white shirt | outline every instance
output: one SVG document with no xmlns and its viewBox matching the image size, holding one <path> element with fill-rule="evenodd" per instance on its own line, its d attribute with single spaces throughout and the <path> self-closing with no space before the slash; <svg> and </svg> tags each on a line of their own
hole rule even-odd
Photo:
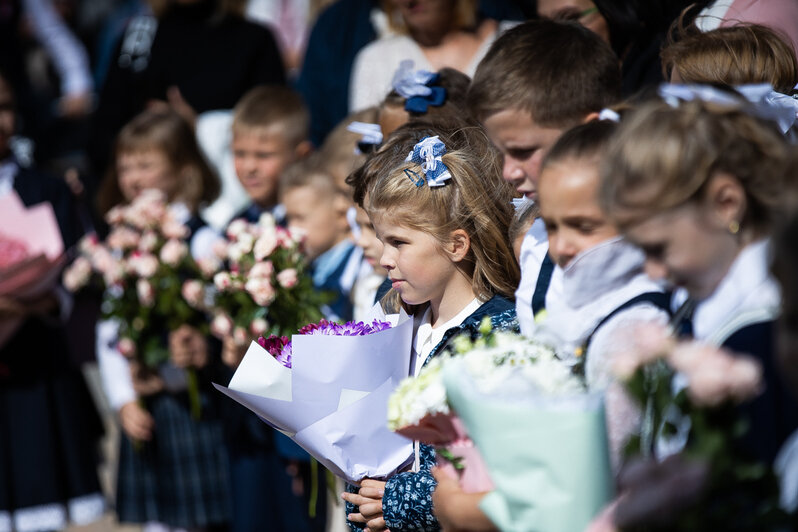
<svg viewBox="0 0 798 532">
<path fill-rule="evenodd" d="M 425 311 L 415 332 L 413 343 L 413 351 L 414 355 L 411 360 L 411 373 L 417 377 L 425 361 L 432 351 L 440 342 L 445 334 L 448 330 L 459 325 L 483 304 L 478 298 L 474 298 L 471 302 L 466 305 L 459 313 L 446 322 L 435 327 L 431 325 L 431 309 L 429 306 Z"/>
<path fill-rule="evenodd" d="M 534 336 L 535 324 L 532 308 L 532 300 L 540 273 L 543 262 L 548 252 L 548 240 L 544 222 L 538 217 L 527 232 L 522 242 L 519 259 L 521 271 L 521 277 L 519 285 L 515 293 L 517 318 L 523 335 L 530 337 Z M 561 298 L 563 293 L 562 278 L 563 273 L 561 268 L 555 265 L 550 282 L 545 301 L 548 309 L 549 302 Z"/>
</svg>

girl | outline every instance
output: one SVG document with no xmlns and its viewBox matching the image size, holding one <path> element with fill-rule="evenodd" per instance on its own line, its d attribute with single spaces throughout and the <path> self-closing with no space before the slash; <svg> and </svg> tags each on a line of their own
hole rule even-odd
<svg viewBox="0 0 798 532">
<path fill-rule="evenodd" d="M 208 341 L 188 325 L 164 335 L 172 355 L 172 364 L 167 364 L 157 373 L 147 372 L 123 357 L 116 348 L 116 324 L 109 321 L 98 324 L 98 358 L 105 388 L 111 406 L 118 412 L 123 432 L 120 449 L 116 508 L 120 522 L 146 523 L 145 530 L 167 530 L 171 527 L 198 529 L 226 523 L 229 517 L 227 456 L 224 451 L 222 425 L 214 416 L 216 394 L 207 389 L 202 389 L 203 415 L 200 421 L 193 419 L 190 412 L 183 367 L 197 367 L 201 388 L 210 386 L 210 371 L 214 368 Z M 120 131 L 116 144 L 116 164 L 112 181 L 105 191 L 106 205 L 115 196 L 128 203 L 144 190 L 156 189 L 165 193 L 175 214 L 190 230 L 190 249 L 195 258 L 209 256 L 211 244 L 217 236 L 195 215 L 199 206 L 216 198 L 220 184 L 200 155 L 191 128 L 174 112 L 147 111 L 138 116 Z"/>
<path fill-rule="evenodd" d="M 604 207 L 629 239 L 645 251 L 647 274 L 679 288 L 674 302 L 687 301 L 676 314 L 682 318 L 677 326 L 697 339 L 735 351 L 754 354 L 763 364 L 766 389 L 758 398 L 742 406 L 751 424 L 745 445 L 756 458 L 771 462 L 787 434 L 796 427 L 795 408 L 785 392 L 773 363 L 773 326 L 780 303 L 779 289 L 769 272 L 769 234 L 782 209 L 783 199 L 795 174 L 787 174 L 789 148 L 775 127 L 744 112 L 744 107 L 696 100 L 670 105 L 657 101 L 642 106 L 621 127 L 617 137 L 611 144 L 602 167 L 601 199 Z"/>
<path fill-rule="evenodd" d="M 656 283 L 648 279 L 643 270 L 644 255 L 622 239 L 615 224 L 602 212 L 599 200 L 599 165 L 601 156 L 617 127 L 613 121 L 601 120 L 575 127 L 562 135 L 543 159 L 538 189 L 538 206 L 547 231 L 551 261 L 562 269 L 563 296 L 551 300 L 544 314 L 535 325 L 534 336 L 555 346 L 560 357 L 582 367 L 589 389 L 606 389 L 607 426 L 612 461 L 617 470 L 621 448 L 627 437 L 636 429 L 638 415 L 610 376 L 610 357 L 617 349 L 618 335 L 638 324 L 656 322 L 666 325 L 668 299 Z M 473 529 L 475 523 L 481 523 L 481 529 L 492 529 L 491 525 L 476 507 L 483 494 L 464 494 L 456 483 L 441 479 L 441 483 L 434 496 L 436 514 L 443 524 L 453 527 Z"/>
<path fill-rule="evenodd" d="M 441 353 L 453 336 L 465 332 L 475 336 L 482 317 L 490 316 L 495 328 L 517 328 L 512 297 L 519 274 L 506 234 L 512 214 L 511 189 L 501 180 L 499 158 L 480 128 L 464 128 L 449 135 L 437 135 L 426 126 L 405 126 L 403 134 L 392 137 L 363 167 L 362 183 L 368 184 L 364 206 L 384 247 L 380 262 L 392 281 L 392 290 L 381 300 L 385 311 L 391 313 L 403 308 L 414 316 L 416 328 L 411 369 L 416 374 L 427 361 Z M 344 499 L 360 508 L 350 508 L 349 522 L 367 524 L 369 530 L 421 530 L 438 529 L 432 513 L 431 492 L 436 484 L 429 471 L 435 459 L 432 447 L 421 444 L 414 469 L 392 476 L 386 482 L 364 479 L 359 492 L 343 494 Z"/>
</svg>

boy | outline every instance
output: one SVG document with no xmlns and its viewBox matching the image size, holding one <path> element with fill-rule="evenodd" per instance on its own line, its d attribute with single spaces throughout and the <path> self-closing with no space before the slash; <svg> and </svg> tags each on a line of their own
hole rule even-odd
<svg viewBox="0 0 798 532">
<path fill-rule="evenodd" d="M 353 279 L 352 268 L 356 272 L 360 265 L 360 254 L 353 254 L 354 246 L 350 237 L 350 227 L 346 216 L 350 203 L 345 195 L 336 185 L 334 178 L 320 166 L 321 160 L 318 156 L 313 156 L 290 167 L 285 173 L 281 182 L 281 195 L 288 227 L 304 235 L 305 250 L 310 260 L 314 286 L 318 289 L 335 293 L 335 300 L 322 309 L 328 320 L 352 320 L 352 304 L 349 298 L 351 283 L 344 282 L 348 277 Z"/>
<path fill-rule="evenodd" d="M 620 95 L 621 76 L 619 62 L 611 48 L 594 33 L 575 23 L 535 19 L 508 30 L 496 40 L 478 67 L 466 97 L 467 105 L 473 116 L 483 124 L 491 140 L 503 155 L 503 177 L 529 200 L 536 200 L 538 175 L 542 158 L 563 132 L 574 126 L 596 118 L 602 109 L 616 102 Z M 554 266 L 547 253 L 548 247 L 545 228 L 541 220 L 537 220 L 528 231 L 521 248 L 520 259 L 522 277 L 516 296 L 516 307 L 522 333 L 529 335 L 534 327 L 534 316 L 543 309 L 547 298 L 557 297 L 562 271 Z"/>
<path fill-rule="evenodd" d="M 287 167 L 309 154 L 312 148 L 308 138 L 309 114 L 300 96 L 291 89 L 280 86 L 260 86 L 249 91 L 234 108 L 232 124 L 232 145 L 233 159 L 236 175 L 252 202 L 234 217 L 243 218 L 255 223 L 263 212 L 271 212 L 280 224 L 284 219 L 284 211 L 278 204 L 279 197 L 278 188 L 280 177 Z"/>
</svg>

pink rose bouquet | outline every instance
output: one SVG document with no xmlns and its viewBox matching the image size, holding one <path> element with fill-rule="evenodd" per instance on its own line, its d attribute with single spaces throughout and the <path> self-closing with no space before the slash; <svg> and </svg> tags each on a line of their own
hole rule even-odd
<svg viewBox="0 0 798 532">
<path fill-rule="evenodd" d="M 763 371 L 760 362 L 749 356 L 730 352 L 722 348 L 696 341 L 680 342 L 669 336 L 664 328 L 656 326 L 638 327 L 613 360 L 613 372 L 624 384 L 628 395 L 642 407 L 643 419 L 640 433 L 631 439 L 625 450 L 628 459 L 653 458 L 659 463 L 676 453 L 690 461 L 706 465 L 708 473 L 701 498 L 697 498 L 669 527 L 674 530 L 723 529 L 731 528 L 771 530 L 769 523 L 778 528 L 783 516 L 779 506 L 779 489 L 770 464 L 763 463 L 742 452 L 739 444 L 748 431 L 748 421 L 739 405 L 754 398 L 763 391 Z M 741 514 L 737 505 L 742 500 L 746 501 L 745 511 Z M 712 501 L 708 507 L 701 501 Z"/>
<path fill-rule="evenodd" d="M 265 212 L 257 223 L 249 223 L 242 219 L 233 220 L 227 230 L 227 240 L 218 242 L 214 250 L 219 261 L 212 277 L 214 292 L 212 311 L 215 316 L 210 331 L 220 338 L 232 337 L 238 345 L 246 345 L 255 337 L 272 334 L 288 334 L 303 324 L 321 318 L 320 307 L 325 301 L 313 288 L 311 279 L 306 273 L 306 262 L 302 249 L 302 242 L 284 228 L 276 225 L 272 216 Z"/>
</svg>

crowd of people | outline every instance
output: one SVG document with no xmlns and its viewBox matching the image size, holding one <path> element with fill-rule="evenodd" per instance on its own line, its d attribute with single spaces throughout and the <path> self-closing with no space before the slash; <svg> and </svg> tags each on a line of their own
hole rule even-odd
<svg viewBox="0 0 798 532">
<path fill-rule="evenodd" d="M 107 214 L 155 189 L 168 199 L 173 217 L 187 228 L 183 240 L 196 262 L 212 258 L 234 219 L 257 223 L 264 213 L 301 238 L 312 286 L 329 296 L 320 311 L 330 321 L 364 320 L 405 310 L 414 320 L 410 376 L 449 349 L 457 334 L 477 335 L 486 316 L 494 328 L 543 339 L 581 359 L 587 388 L 605 393 L 607 446 L 620 498 L 592 523 L 593 531 L 662 526 L 703 495 L 673 462 L 652 463 L 630 483 L 623 448 L 641 430 L 642 414 L 611 370 L 628 332 L 649 324 L 756 359 L 763 368 L 763 393 L 736 408 L 751 425 L 739 444 L 742 451 L 782 475 L 782 506 L 793 513 L 798 505 L 798 419 L 795 335 L 797 177 L 798 5 L 790 0 L 679 1 L 499 0 L 358 0 L 269 2 L 254 0 L 108 0 L 96 14 L 80 1 L 28 0 L 0 2 L 0 198 L 15 192 L 26 206 L 49 202 L 58 221 L 67 261 L 74 259 L 82 239 L 108 237 Z M 0 297 L 0 532 L 37 532 L 90 523 L 111 511 L 120 523 L 140 525 L 144 531 L 492 530 L 496 526 L 480 508 L 485 493 L 468 493 L 436 467 L 435 448 L 418 444 L 415 463 L 397 474 L 352 485 L 334 478 L 290 439 L 211 386 L 228 383 L 256 335 L 213 334 L 194 324 L 163 328 L 159 348 L 168 350 L 169 362 L 154 370 L 123 354 L 119 320 L 108 317 L 101 288 L 70 294 L 59 286 L 34 298 Z M 97 479 L 105 404 L 120 427 L 111 494 Z M 0 288 L 10 254 L 0 226 Z M 86 385 L 91 368 L 99 368 L 100 396 Z M 194 384 L 199 389 L 200 418 L 192 410 Z"/>
</svg>

